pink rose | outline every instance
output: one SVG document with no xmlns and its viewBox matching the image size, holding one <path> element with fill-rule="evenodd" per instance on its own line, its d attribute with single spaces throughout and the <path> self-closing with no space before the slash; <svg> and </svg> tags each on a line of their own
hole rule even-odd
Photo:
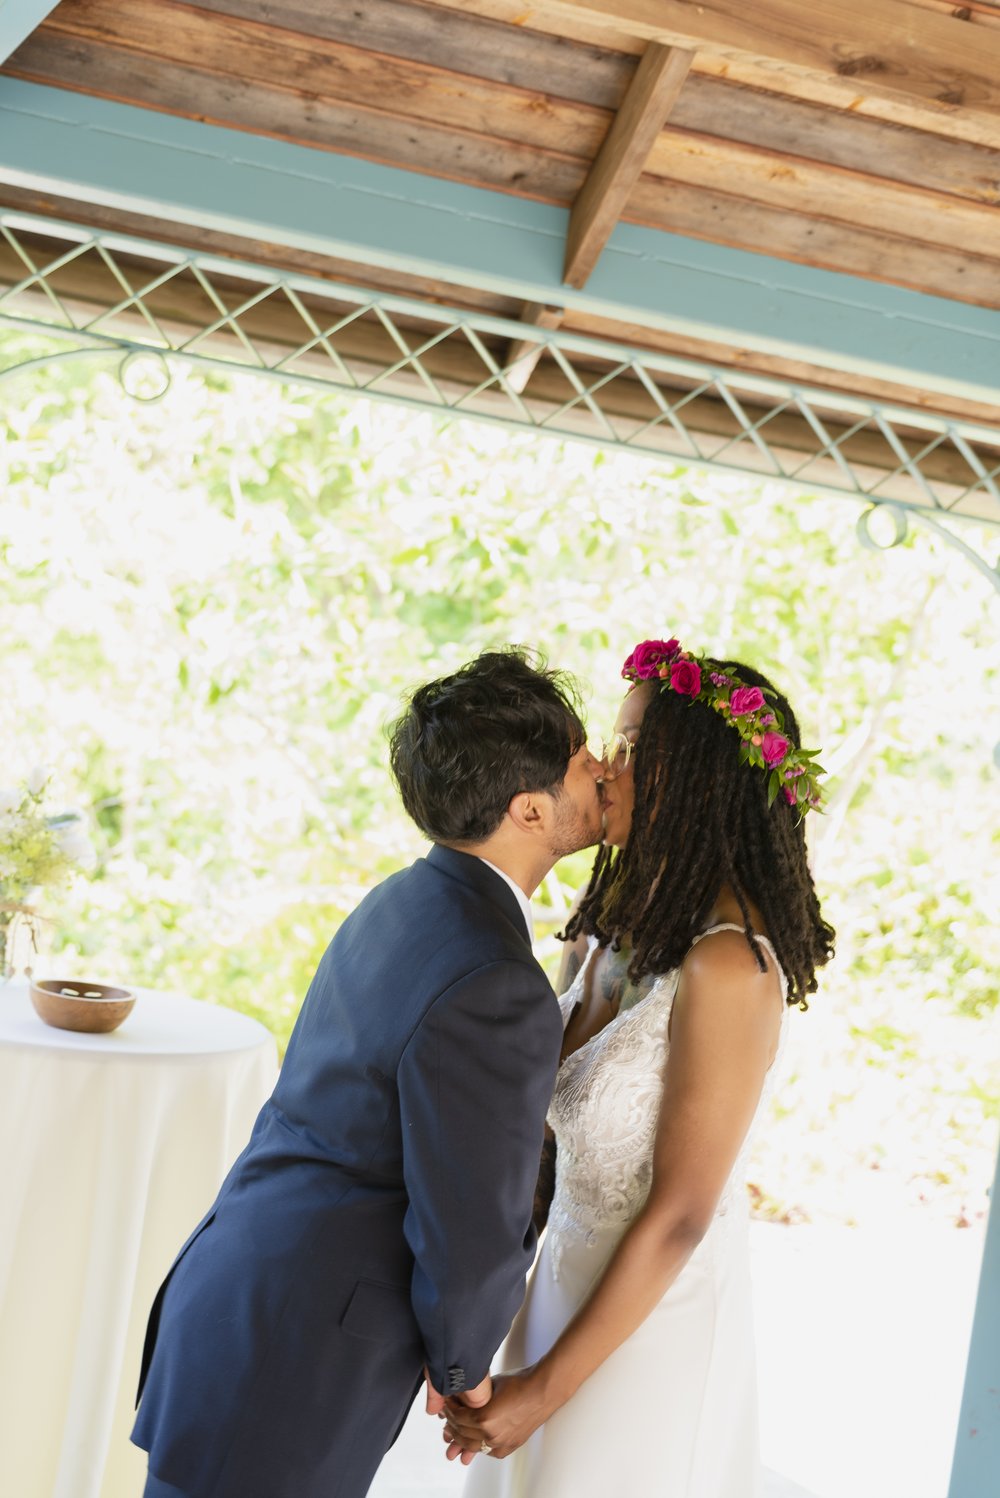
<svg viewBox="0 0 1000 1498">
<path fill-rule="evenodd" d="M 767 766 L 772 767 L 780 764 L 789 750 L 789 740 L 780 734 L 773 732 L 768 732 L 763 735 L 761 748 L 764 761 Z"/>
<path fill-rule="evenodd" d="M 682 695 L 697 696 L 701 688 L 701 668 L 697 663 L 686 660 L 681 660 L 674 663 L 670 669 L 670 684 L 673 690 Z"/>
<path fill-rule="evenodd" d="M 733 716 L 743 716 L 752 714 L 764 706 L 765 699 L 761 690 L 756 687 L 740 687 L 733 691 L 730 698 L 730 708 Z"/>
<path fill-rule="evenodd" d="M 661 664 L 673 662 L 679 653 L 679 643 L 675 638 L 668 641 L 650 640 L 640 643 L 627 658 L 622 668 L 622 676 L 627 679 L 649 680 L 657 677 Z"/>
</svg>

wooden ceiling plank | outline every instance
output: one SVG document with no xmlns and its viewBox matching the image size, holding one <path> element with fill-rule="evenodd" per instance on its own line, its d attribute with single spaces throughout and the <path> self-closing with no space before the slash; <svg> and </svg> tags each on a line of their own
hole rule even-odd
<svg viewBox="0 0 1000 1498">
<path fill-rule="evenodd" d="M 1000 256 L 1000 217 L 995 204 L 977 202 L 889 181 L 865 172 L 820 164 L 791 154 L 743 146 L 719 138 L 676 131 L 670 125 L 656 140 L 647 163 L 646 175 L 745 198 L 766 208 L 773 207 L 855 226 L 876 226 L 883 232 L 948 249 L 989 256 Z M 996 201 L 1000 204 L 1000 182 Z"/>
<path fill-rule="evenodd" d="M 741 0 L 700 0 L 696 6 L 687 0 L 546 0 L 551 11 L 608 26 L 616 32 L 627 28 L 646 40 L 722 56 L 749 55 L 806 73 L 817 73 L 842 80 L 846 89 L 860 79 L 865 90 L 898 94 L 918 103 L 928 99 L 996 119 L 1000 118 L 1000 34 L 989 27 L 970 27 L 959 8 L 947 15 L 918 10 L 906 0 L 818 0 L 806 7 L 797 0 L 759 0 L 750 8 Z"/>
<path fill-rule="evenodd" d="M 594 46 L 500 22 L 452 7 L 413 0 L 353 0 L 349 6 L 331 5 L 328 0 L 290 0 L 277 10 L 272 0 L 196 0 L 199 9 L 273 25 L 279 16 L 282 28 L 467 75 L 615 110 L 635 69 L 630 58 Z"/>
<path fill-rule="evenodd" d="M 21 76 L 44 77 L 44 47 L 60 48 L 56 27 L 95 46 L 87 26 L 98 25 L 97 35 L 106 40 L 117 25 L 117 44 L 201 67 L 209 56 L 218 55 L 228 76 L 297 88 L 306 103 L 318 95 L 377 109 L 390 97 L 395 115 L 424 119 L 592 160 L 607 130 L 608 110 L 585 100 L 593 84 L 602 99 L 618 104 L 634 71 L 629 60 L 621 58 L 609 73 L 587 48 L 563 74 L 563 84 L 575 78 L 572 99 L 535 95 L 513 77 L 505 86 L 459 75 L 370 54 L 351 46 L 333 46 L 315 56 L 307 90 L 301 86 L 306 69 L 300 36 L 252 22 L 214 39 L 212 27 L 229 23 L 206 13 L 164 35 L 160 1 L 136 0 L 134 35 L 122 23 L 129 10 L 102 0 L 64 0 L 58 15 L 15 59 L 11 70 Z M 691 73 L 671 113 L 670 126 L 718 138 L 722 124 L 726 138 L 763 150 L 800 156 L 868 175 L 876 164 L 879 178 L 989 203 L 1000 203 L 1000 153 L 919 132 L 882 125 L 857 115 L 745 89 Z M 369 7 L 391 2 L 392 10 L 431 10 L 428 6 L 399 5 L 399 0 L 366 0 Z M 471 44 L 448 64 L 476 66 Z M 88 66 L 100 77 L 101 53 L 91 50 Z M 518 41 L 529 40 L 516 28 L 491 27 L 494 32 L 508 31 Z M 373 40 L 383 40 L 389 19 L 384 17 Z M 544 53 L 556 43 L 536 32 Z M 341 18 L 340 30 L 350 29 L 336 6 L 327 13 Z M 447 10 L 437 12 L 461 24 L 462 17 Z M 246 0 L 227 0 L 234 8 L 247 9 Z M 192 8 L 177 6 L 183 16 Z"/>
<path fill-rule="evenodd" d="M 986 308 L 1000 308 L 1000 259 L 968 255 L 962 251 L 908 240 L 864 225 L 847 225 L 785 210 L 767 207 L 737 196 L 675 182 L 640 177 L 623 220 L 705 243 L 723 245 L 811 267 L 833 269 L 866 280 L 944 297 Z"/>
<path fill-rule="evenodd" d="M 517 394 L 523 392 L 545 350 L 545 344 L 542 340 L 523 339 L 510 341 L 504 360 L 506 384 Z M 519 322 L 542 329 L 554 330 L 560 326 L 565 315 L 565 308 L 554 305 L 525 303 L 517 318 Z"/>
<path fill-rule="evenodd" d="M 585 285 L 645 165 L 655 141 L 681 92 L 692 62 L 693 53 L 652 43 L 643 55 L 632 82 L 572 210 L 568 231 L 563 276 L 566 283 L 578 288 Z"/>
<path fill-rule="evenodd" d="M 773 153 L 867 174 L 873 178 L 991 204 L 1000 204 L 1000 151 L 918 129 L 885 123 L 859 113 L 745 87 L 692 72 L 669 120 L 668 131 L 682 130 Z"/>
</svg>

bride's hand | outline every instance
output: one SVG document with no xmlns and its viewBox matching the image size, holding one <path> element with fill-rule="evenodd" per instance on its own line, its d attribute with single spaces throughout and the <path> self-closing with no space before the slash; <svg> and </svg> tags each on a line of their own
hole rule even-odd
<svg viewBox="0 0 1000 1498">
<path fill-rule="evenodd" d="M 450 1399 L 445 1402 L 446 1420 L 443 1437 L 448 1443 L 447 1456 L 450 1461 L 461 1455 L 483 1452 L 483 1442 L 491 1448 L 490 1455 L 499 1458 L 506 1457 L 523 1444 L 552 1412 L 546 1406 L 535 1369 L 527 1368 L 513 1374 L 496 1376 L 493 1396 L 488 1404 L 478 1409 L 470 1408 Z"/>
</svg>

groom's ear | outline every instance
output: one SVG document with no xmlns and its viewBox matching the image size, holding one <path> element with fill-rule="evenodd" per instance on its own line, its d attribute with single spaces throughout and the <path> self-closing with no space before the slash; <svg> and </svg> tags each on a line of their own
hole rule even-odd
<svg viewBox="0 0 1000 1498">
<path fill-rule="evenodd" d="M 522 792 L 514 796 L 508 806 L 507 813 L 517 830 L 523 832 L 536 832 L 546 824 L 546 809 L 543 796 L 528 792 Z"/>
</svg>

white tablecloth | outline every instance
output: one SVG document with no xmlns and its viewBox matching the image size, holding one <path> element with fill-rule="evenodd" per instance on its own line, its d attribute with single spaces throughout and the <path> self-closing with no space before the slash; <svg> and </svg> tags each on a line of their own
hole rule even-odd
<svg viewBox="0 0 1000 1498">
<path fill-rule="evenodd" d="M 106 1036 L 79 1035 L 46 1027 L 33 1013 L 24 982 L 0 985 L 0 1495 L 4 1498 L 138 1498 L 145 1480 L 145 1457 L 128 1443 L 145 1322 L 154 1293 L 178 1248 L 211 1202 L 277 1076 L 275 1044 L 266 1029 L 246 1016 L 184 997 L 139 990 L 136 1006 L 118 1031 Z"/>
</svg>

